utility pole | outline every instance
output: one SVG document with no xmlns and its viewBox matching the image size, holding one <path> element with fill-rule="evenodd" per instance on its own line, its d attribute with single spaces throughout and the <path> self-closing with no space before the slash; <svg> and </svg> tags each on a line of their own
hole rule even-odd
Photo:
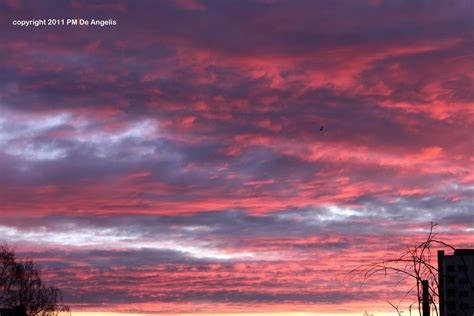
<svg viewBox="0 0 474 316">
<path fill-rule="evenodd" d="M 429 285 L 428 280 L 422 280 L 422 304 L 423 316 L 430 316 L 429 291 Z"/>
</svg>

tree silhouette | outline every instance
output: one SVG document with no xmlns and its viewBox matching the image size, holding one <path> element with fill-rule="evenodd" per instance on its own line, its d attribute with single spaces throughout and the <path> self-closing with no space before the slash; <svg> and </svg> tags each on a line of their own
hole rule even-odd
<svg viewBox="0 0 474 316">
<path fill-rule="evenodd" d="M 45 285 L 40 276 L 40 270 L 34 262 L 30 260 L 26 260 L 21 262 L 16 261 L 14 250 L 7 245 L 0 245 L 0 305 L 7 308 L 16 308 L 21 307 L 25 308 L 28 315 L 49 316 L 54 316 L 69 312 L 69 308 L 63 304 L 62 293 L 58 288 Z"/>
<path fill-rule="evenodd" d="M 426 238 L 426 240 L 413 247 L 409 247 L 396 258 L 381 261 L 360 266 L 352 270 L 350 274 L 354 274 L 362 275 L 364 283 L 373 276 L 381 274 L 386 275 L 390 273 L 401 276 L 400 283 L 410 280 L 413 282 L 408 291 L 402 296 L 397 304 L 387 301 L 396 311 L 401 316 L 400 306 L 404 300 L 408 300 L 411 296 L 415 299 L 409 303 L 409 314 L 412 315 L 412 311 L 414 307 L 418 310 L 419 315 L 422 315 L 422 280 L 428 280 L 428 294 L 431 311 L 438 316 L 438 303 L 439 299 L 438 288 L 438 269 L 432 262 L 432 247 L 446 247 L 455 250 L 453 246 L 437 239 L 434 230 L 438 224 L 431 223 L 429 232 Z"/>
</svg>

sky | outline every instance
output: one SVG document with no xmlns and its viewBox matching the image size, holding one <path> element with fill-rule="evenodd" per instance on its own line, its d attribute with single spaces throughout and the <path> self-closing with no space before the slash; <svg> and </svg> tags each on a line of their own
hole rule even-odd
<svg viewBox="0 0 474 316">
<path fill-rule="evenodd" d="M 474 137 L 474 10 L 472 1 L 364 0 L 345 1 L 279 0 L 42 1 L 0 0 L 0 241 L 15 247 L 18 258 L 31 258 L 41 266 L 45 281 L 60 288 L 75 315 L 161 314 L 316 315 L 361 315 L 366 310 L 382 316 L 393 312 L 387 301 L 398 302 L 407 286 L 396 277 L 377 275 L 365 283 L 348 272 L 359 265 L 398 256 L 406 247 L 422 241 L 434 221 L 438 238 L 460 248 L 474 248 Z M 14 27 L 12 21 L 44 18 L 113 19 L 116 25 Z"/>
</svg>

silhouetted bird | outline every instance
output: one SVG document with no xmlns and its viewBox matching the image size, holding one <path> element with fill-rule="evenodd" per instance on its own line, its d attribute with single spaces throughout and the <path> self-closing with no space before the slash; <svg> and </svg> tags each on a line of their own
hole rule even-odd
<svg viewBox="0 0 474 316">
<path fill-rule="evenodd" d="M 320 129 L 320 131 L 323 131 L 323 126 L 321 126 Z"/>
</svg>

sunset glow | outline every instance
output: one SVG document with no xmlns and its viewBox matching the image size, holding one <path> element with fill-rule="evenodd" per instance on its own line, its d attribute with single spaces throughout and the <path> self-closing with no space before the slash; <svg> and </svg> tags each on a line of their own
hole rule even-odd
<svg viewBox="0 0 474 316">
<path fill-rule="evenodd" d="M 434 221 L 438 238 L 459 248 L 474 248 L 474 9 L 472 0 L 439 1 L 363 0 L 348 1 L 272 0 L 48 1 L 0 0 L 0 241 L 15 247 L 19 259 L 29 257 L 41 265 L 45 281 L 60 288 L 74 316 L 153 315 L 312 316 L 341 315 L 397 315 L 386 301 L 397 302 L 411 285 L 391 276 L 378 275 L 364 283 L 361 277 L 348 272 L 360 265 L 395 256 L 423 239 Z M 43 18 L 114 20 L 116 25 L 92 26 L 19 26 L 11 22 Z"/>
</svg>

